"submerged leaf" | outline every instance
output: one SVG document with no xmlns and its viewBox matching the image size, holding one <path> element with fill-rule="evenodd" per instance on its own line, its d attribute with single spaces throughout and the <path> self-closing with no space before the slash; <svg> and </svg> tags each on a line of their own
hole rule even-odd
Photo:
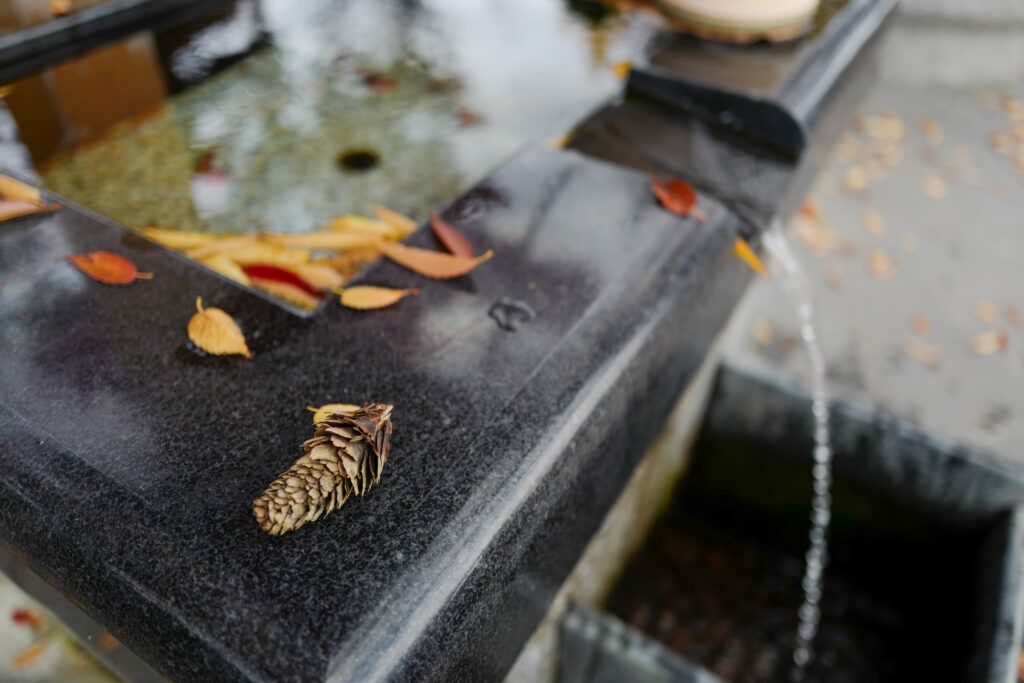
<svg viewBox="0 0 1024 683">
<path fill-rule="evenodd" d="M 241 267 L 227 256 L 223 254 L 217 254 L 199 261 L 202 264 L 228 278 L 246 286 L 251 284 L 249 279 Z"/>
<path fill-rule="evenodd" d="M 314 424 L 324 421 L 332 414 L 345 414 L 354 412 L 360 410 L 361 406 L 350 404 L 326 404 L 318 408 L 314 408 L 308 405 L 306 409 L 314 413 L 313 420 Z"/>
<path fill-rule="evenodd" d="M 430 213 L 430 220 L 431 226 L 435 235 L 453 255 L 465 258 L 472 258 L 473 252 L 472 247 L 467 238 L 460 232 L 450 224 L 442 219 L 437 213 Z"/>
<path fill-rule="evenodd" d="M 333 231 L 347 231 L 358 232 L 376 235 L 385 239 L 397 239 L 403 236 L 401 232 L 389 223 L 380 219 L 374 219 L 352 214 L 348 214 L 331 219 L 329 229 Z"/>
<path fill-rule="evenodd" d="M 737 237 L 734 243 L 734 251 L 736 255 L 748 265 L 757 273 L 763 277 L 770 278 L 770 273 L 761 260 L 745 240 L 739 237 Z"/>
<path fill-rule="evenodd" d="M 37 204 L 41 203 L 41 195 L 39 189 L 10 176 L 2 174 L 0 174 L 0 197 L 10 200 L 20 200 Z"/>
<path fill-rule="evenodd" d="M 320 297 L 313 296 L 303 289 L 292 284 L 278 280 L 268 279 L 250 276 L 251 286 L 274 296 L 304 310 L 314 310 L 321 302 Z"/>
<path fill-rule="evenodd" d="M 418 229 L 418 225 L 416 221 L 388 208 L 378 204 L 375 208 L 375 212 L 380 219 L 391 225 L 403 238 Z"/>
<path fill-rule="evenodd" d="M 290 234 L 268 234 L 263 236 L 267 242 L 287 247 L 341 251 L 352 249 L 369 247 L 377 244 L 381 239 L 379 235 L 361 232 L 329 230 Z"/>
<path fill-rule="evenodd" d="M 380 309 L 394 304 L 406 296 L 419 294 L 419 289 L 395 289 L 372 286 L 357 286 L 334 291 L 340 295 L 340 302 L 347 307 L 360 310 Z"/>
<path fill-rule="evenodd" d="M 147 238 L 169 248 L 177 250 L 187 250 L 217 242 L 217 236 L 205 232 L 164 229 L 153 227 L 148 227 L 141 230 L 141 234 Z"/>
<path fill-rule="evenodd" d="M 149 279 L 153 277 L 152 273 L 141 273 L 131 261 L 111 252 L 101 251 L 95 251 L 83 254 L 68 256 L 69 260 L 84 273 L 97 281 L 107 284 L 128 284 L 137 279 Z"/>
<path fill-rule="evenodd" d="M 319 291 L 325 291 L 341 285 L 348 279 L 336 269 L 329 265 L 316 263 L 310 263 L 300 265 L 288 266 L 287 269 L 294 273 Z"/>
<path fill-rule="evenodd" d="M 3 221 L 39 213 L 51 212 L 59 208 L 59 205 L 44 205 L 25 200 L 13 199 L 0 200 L 0 221 Z"/>
<path fill-rule="evenodd" d="M 242 270 L 251 280 L 255 279 L 280 282 L 284 283 L 301 290 L 307 294 L 314 297 L 318 296 L 318 291 L 311 285 L 291 270 L 269 264 L 242 265 Z"/>
<path fill-rule="evenodd" d="M 468 273 L 481 263 L 485 262 L 493 256 L 493 251 L 489 250 L 477 258 L 466 258 L 405 245 L 400 243 L 390 243 L 386 242 L 379 245 L 382 253 L 390 259 L 407 268 L 427 277 L 438 279 L 448 279 L 461 276 Z"/>
<path fill-rule="evenodd" d="M 695 188 L 683 180 L 672 178 L 665 180 L 652 178 L 652 188 L 656 197 L 663 207 L 670 211 L 679 215 L 693 215 L 703 220 L 707 219 L 707 214 L 696 208 L 698 197 Z"/>
<path fill-rule="evenodd" d="M 196 304 L 198 312 L 192 316 L 187 327 L 188 338 L 201 349 L 214 355 L 243 355 L 249 358 L 253 358 L 243 334 L 233 319 L 224 311 L 216 307 L 204 308 L 202 304 L 201 297 L 197 297 Z"/>
</svg>

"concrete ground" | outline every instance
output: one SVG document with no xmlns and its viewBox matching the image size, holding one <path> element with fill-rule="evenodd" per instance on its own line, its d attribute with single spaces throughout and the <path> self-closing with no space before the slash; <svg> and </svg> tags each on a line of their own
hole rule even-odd
<svg viewBox="0 0 1024 683">
<path fill-rule="evenodd" d="M 885 39 L 880 79 L 867 96 L 848 134 L 833 154 L 801 213 L 787 228 L 809 279 L 834 392 L 867 399 L 938 435 L 1024 465 L 1024 171 L 1024 51 L 1024 37 L 1019 18 L 1008 15 L 1003 23 L 983 17 L 971 22 L 918 15 L 912 2 Z M 726 351 L 726 362 L 743 369 L 808 376 L 808 359 L 798 343 L 796 316 L 776 282 L 757 282 L 743 302 Z"/>
</svg>

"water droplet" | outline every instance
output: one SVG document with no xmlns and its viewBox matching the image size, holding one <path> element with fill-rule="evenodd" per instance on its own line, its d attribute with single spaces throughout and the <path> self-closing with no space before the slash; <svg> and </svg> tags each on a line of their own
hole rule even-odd
<svg viewBox="0 0 1024 683">
<path fill-rule="evenodd" d="M 506 297 L 503 297 L 492 305 L 488 311 L 488 315 L 496 321 L 499 327 L 507 331 L 516 331 L 520 324 L 527 323 L 534 319 L 536 315 L 532 308 L 524 302 Z"/>
</svg>

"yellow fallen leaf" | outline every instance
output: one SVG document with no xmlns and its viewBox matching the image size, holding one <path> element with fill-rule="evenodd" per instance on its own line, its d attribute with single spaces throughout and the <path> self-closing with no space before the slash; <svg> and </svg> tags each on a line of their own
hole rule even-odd
<svg viewBox="0 0 1024 683">
<path fill-rule="evenodd" d="M 237 354 L 252 358 L 244 336 L 235 321 L 224 311 L 216 307 L 204 308 L 202 304 L 201 297 L 197 297 L 196 304 L 198 312 L 192 316 L 187 327 L 188 338 L 199 348 L 214 355 L 232 355 Z"/>
<path fill-rule="evenodd" d="M 941 363 L 942 359 L 941 352 L 939 348 L 927 342 L 915 337 L 907 337 L 904 341 L 901 347 L 905 355 L 923 365 L 931 367 L 938 367 Z"/>
<path fill-rule="evenodd" d="M 38 204 L 41 203 L 41 195 L 39 189 L 7 175 L 0 174 L 0 196 L 6 199 L 27 201 Z"/>
<path fill-rule="evenodd" d="M 419 227 L 416 221 L 406 216 L 381 205 L 375 206 L 375 213 L 381 220 L 386 222 L 394 228 L 399 233 L 400 237 L 404 237 L 414 232 Z"/>
<path fill-rule="evenodd" d="M 994 303 L 987 300 L 980 299 L 975 302 L 974 309 L 974 313 L 976 317 L 985 322 L 993 325 L 998 323 L 1000 314 L 1000 308 Z"/>
<path fill-rule="evenodd" d="M 293 272 L 314 288 L 321 291 L 329 290 L 344 284 L 347 278 L 335 268 L 325 264 L 310 263 L 297 265 L 287 266 L 287 270 Z"/>
<path fill-rule="evenodd" d="M 321 422 L 330 415 L 336 413 L 350 413 L 359 410 L 361 406 L 350 404 L 326 404 L 318 408 L 307 406 L 306 409 L 314 413 L 313 420 L 314 424 Z"/>
<path fill-rule="evenodd" d="M 10 660 L 10 667 L 13 669 L 18 669 L 26 667 L 32 664 L 40 659 L 44 652 L 44 648 L 41 643 L 35 642 L 14 655 Z"/>
<path fill-rule="evenodd" d="M 215 243 L 194 248 L 186 252 L 187 257 L 200 260 L 216 255 L 225 255 L 239 265 L 265 264 L 282 266 L 306 263 L 311 259 L 309 250 L 287 248 L 283 246 L 261 242 L 254 236 L 224 238 Z"/>
<path fill-rule="evenodd" d="M 308 249 L 342 251 L 373 246 L 382 241 L 380 236 L 375 234 L 358 232 L 326 230 L 291 234 L 267 234 L 262 237 L 266 242 L 287 247 L 295 247 Z"/>
<path fill-rule="evenodd" d="M 449 279 L 467 274 L 478 265 L 490 259 L 493 255 L 493 251 L 489 250 L 480 256 L 473 258 L 460 257 L 449 254 L 405 245 L 400 243 L 382 242 L 379 246 L 381 253 L 397 263 L 424 276 L 436 279 Z"/>
<path fill-rule="evenodd" d="M 612 66 L 612 70 L 615 76 L 621 80 L 626 78 L 629 74 L 633 67 L 633 61 L 625 60 L 616 63 Z"/>
<path fill-rule="evenodd" d="M 548 141 L 548 147 L 554 149 L 561 149 L 566 147 L 572 139 L 573 135 L 571 131 Z"/>
<path fill-rule="evenodd" d="M 884 218 L 880 213 L 873 209 L 868 208 L 864 212 L 862 216 L 863 223 L 866 229 L 874 235 L 881 236 L 885 234 L 886 230 L 886 222 Z"/>
<path fill-rule="evenodd" d="M 240 266 L 230 258 L 223 254 L 216 254 L 207 258 L 199 260 L 201 264 L 215 271 L 228 278 L 246 286 L 251 285 L 250 280 Z"/>
<path fill-rule="evenodd" d="M 313 262 L 315 264 L 327 265 L 339 271 L 346 279 L 356 272 L 360 268 L 373 261 L 381 255 L 379 247 L 375 246 L 361 249 L 356 249 L 328 258 L 318 260 Z"/>
<path fill-rule="evenodd" d="M 821 222 L 801 213 L 793 218 L 792 229 L 803 245 L 808 251 L 817 256 L 822 256 L 836 249 L 840 243 L 839 237 L 835 230 Z"/>
<path fill-rule="evenodd" d="M 1005 350 L 1008 344 L 1008 336 L 1004 331 L 995 329 L 975 335 L 971 338 L 970 343 L 971 351 L 977 355 L 992 355 L 998 352 Z"/>
<path fill-rule="evenodd" d="M 220 237 L 207 244 L 202 244 L 192 248 L 188 248 L 185 255 L 190 258 L 198 260 L 211 256 L 215 254 L 224 253 L 246 246 L 258 244 L 259 240 L 255 235 L 236 235 L 234 236 Z"/>
<path fill-rule="evenodd" d="M 177 250 L 186 250 L 216 242 L 219 237 L 208 233 L 196 231 L 187 231 L 164 229 L 153 227 L 147 227 L 141 230 L 141 234 L 147 238 L 169 248 Z"/>
<path fill-rule="evenodd" d="M 947 193 L 947 186 L 945 181 L 942 177 L 935 175 L 927 175 L 922 180 L 922 191 L 928 196 L 936 199 L 940 199 L 945 197 Z"/>
<path fill-rule="evenodd" d="M 751 248 L 747 242 L 738 236 L 734 243 L 734 250 L 735 254 L 756 272 L 763 277 L 770 278 L 770 273 L 761 260 Z"/>
<path fill-rule="evenodd" d="M 868 264 L 871 274 L 877 279 L 883 280 L 892 277 L 895 273 L 895 263 L 885 250 L 878 248 L 874 248 L 869 252 L 868 259 Z"/>
<path fill-rule="evenodd" d="M 333 290 L 340 295 L 340 302 L 347 307 L 362 310 L 367 310 L 383 308 L 394 304 L 406 296 L 419 294 L 419 289 L 395 289 L 372 286 L 356 286 L 348 288 Z"/>
<path fill-rule="evenodd" d="M 843 186 L 848 190 L 852 192 L 859 192 L 864 190 L 867 186 L 868 181 L 866 169 L 862 166 L 856 165 L 847 169 L 843 175 Z"/>
<path fill-rule="evenodd" d="M 304 310 L 313 310 L 319 305 L 320 300 L 298 287 L 285 282 L 263 278 L 250 277 L 251 285 L 255 288 L 270 294 Z"/>
<path fill-rule="evenodd" d="M 397 239 L 404 236 L 389 223 L 380 219 L 374 219 L 352 214 L 348 214 L 332 219 L 328 228 L 333 231 L 352 231 L 373 234 L 385 239 Z"/>
<path fill-rule="evenodd" d="M 943 140 L 944 136 L 941 126 L 935 120 L 928 116 L 924 115 L 919 118 L 919 124 L 923 136 L 928 143 L 934 145 L 940 144 Z"/>
</svg>

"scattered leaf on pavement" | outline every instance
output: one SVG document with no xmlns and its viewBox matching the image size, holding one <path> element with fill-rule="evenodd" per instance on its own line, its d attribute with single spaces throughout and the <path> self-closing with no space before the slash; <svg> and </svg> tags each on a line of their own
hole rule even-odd
<svg viewBox="0 0 1024 683">
<path fill-rule="evenodd" d="M 707 214 L 696 207 L 698 196 L 694 187 L 689 183 L 680 179 L 672 178 L 665 180 L 657 178 L 651 178 L 652 189 L 656 197 L 662 206 L 672 212 L 682 216 L 693 215 L 702 220 L 707 220 Z"/>
<path fill-rule="evenodd" d="M 435 235 L 452 254 L 459 257 L 468 258 L 472 258 L 473 254 L 472 246 L 466 237 L 449 223 L 440 218 L 439 214 L 431 212 L 430 217 L 430 222 L 432 230 Z"/>
<path fill-rule="evenodd" d="M 973 310 L 976 317 L 984 322 L 994 325 L 999 323 L 1000 309 L 996 304 L 988 300 L 980 299 L 975 302 Z"/>
<path fill-rule="evenodd" d="M 876 247 L 871 249 L 868 255 L 868 260 L 869 270 L 873 277 L 881 280 L 891 278 L 895 273 L 895 263 L 885 250 Z"/>
<path fill-rule="evenodd" d="M 399 233 L 400 237 L 404 237 L 414 232 L 419 227 L 416 221 L 386 207 L 378 204 L 375 208 L 375 212 L 380 219 L 386 222 L 390 225 Z"/>
<path fill-rule="evenodd" d="M 249 358 L 253 358 L 243 334 L 233 319 L 224 311 L 216 307 L 203 308 L 201 297 L 197 297 L 196 303 L 197 313 L 193 315 L 188 324 L 187 331 L 189 339 L 201 349 L 214 355 L 243 355 Z"/>
<path fill-rule="evenodd" d="M 995 329 L 972 336 L 970 343 L 971 351 L 977 355 L 991 355 L 1006 349 L 1008 342 L 1008 336 L 1004 331 Z"/>
<path fill-rule="evenodd" d="M 437 279 L 448 279 L 461 276 L 468 273 L 481 263 L 485 262 L 493 256 L 493 252 L 489 250 L 480 256 L 471 259 L 405 245 L 400 243 L 384 242 L 379 245 L 381 253 L 397 263 L 424 276 Z"/>
<path fill-rule="evenodd" d="M 915 253 L 917 250 L 919 245 L 919 241 L 916 235 L 908 232 L 903 234 L 901 238 L 901 248 L 908 253 Z"/>
<path fill-rule="evenodd" d="M 835 230 L 820 221 L 812 219 L 801 213 L 793 218 L 793 230 L 806 250 L 817 256 L 821 256 L 834 250 L 839 246 L 839 237 Z"/>
<path fill-rule="evenodd" d="M 942 177 L 935 175 L 927 175 L 922 180 L 922 191 L 928 196 L 937 199 L 944 198 L 947 194 L 947 186 L 946 182 Z"/>
<path fill-rule="evenodd" d="M 886 231 L 886 222 L 884 217 L 876 210 L 869 208 L 862 213 L 862 220 L 865 228 L 871 233 L 877 236 L 883 236 Z"/>
<path fill-rule="evenodd" d="M 419 294 L 419 289 L 395 289 L 372 286 L 355 286 L 350 288 L 338 289 L 334 292 L 340 295 L 340 301 L 345 307 L 362 310 L 380 309 L 394 304 L 406 296 Z"/>
<path fill-rule="evenodd" d="M 107 284 L 127 284 L 139 279 L 152 279 L 153 273 L 140 273 L 132 262 L 114 253 L 103 251 L 96 251 L 83 254 L 68 256 L 69 260 L 84 273 L 97 281 Z"/>
<path fill-rule="evenodd" d="M 837 265 L 831 263 L 826 267 L 825 274 L 826 283 L 832 290 L 838 292 L 842 290 L 844 282 L 842 272 Z"/>
<path fill-rule="evenodd" d="M 10 667 L 13 669 L 20 669 L 29 666 L 39 660 L 44 652 L 44 647 L 40 642 L 35 642 L 14 655 L 10 660 Z"/>
<path fill-rule="evenodd" d="M 757 343 L 762 346 L 767 346 L 771 345 L 774 339 L 774 331 L 770 322 L 763 318 L 759 318 L 754 321 L 752 328 L 752 336 Z"/>
<path fill-rule="evenodd" d="M 939 348 L 923 340 L 913 337 L 907 337 L 904 341 L 901 348 L 905 355 L 923 365 L 930 367 L 938 367 L 942 360 Z"/>
<path fill-rule="evenodd" d="M 1024 319 L 1020 310 L 1021 309 L 1011 305 L 1006 307 L 1005 311 L 1005 315 L 1008 322 L 1015 327 L 1020 327 Z"/>
<path fill-rule="evenodd" d="M 922 115 L 918 121 L 921 132 L 926 141 L 932 145 L 940 144 L 943 140 L 944 136 L 941 126 L 933 119 L 926 115 Z"/>
<path fill-rule="evenodd" d="M 866 189 L 868 182 L 868 176 L 864 167 L 859 165 L 854 165 L 847 169 L 843 174 L 843 188 L 851 192 L 860 192 Z"/>
<path fill-rule="evenodd" d="M 313 420 L 314 424 L 324 421 L 330 415 L 336 413 L 350 413 L 359 410 L 361 406 L 350 404 L 342 404 L 326 404 L 318 408 L 307 406 L 307 410 L 314 413 Z"/>
<path fill-rule="evenodd" d="M 914 314 L 911 319 L 910 326 L 913 332 L 920 336 L 928 336 L 930 333 L 930 322 L 928 318 L 922 314 Z"/>
<path fill-rule="evenodd" d="M 758 256 L 744 239 L 737 237 L 734 243 L 734 251 L 736 255 L 762 277 L 769 278 L 770 274 L 768 270 Z"/>
</svg>

